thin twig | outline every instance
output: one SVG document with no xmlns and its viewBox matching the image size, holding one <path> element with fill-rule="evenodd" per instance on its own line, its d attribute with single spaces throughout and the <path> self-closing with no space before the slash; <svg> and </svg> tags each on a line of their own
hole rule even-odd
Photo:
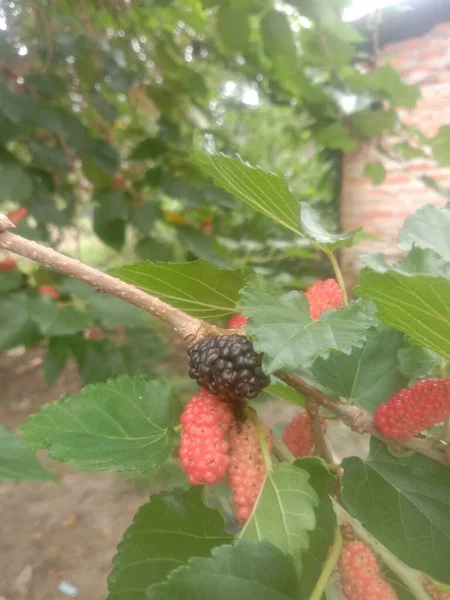
<svg viewBox="0 0 450 600">
<path fill-rule="evenodd" d="M 348 305 L 349 301 L 348 300 L 348 296 L 343 275 L 339 264 L 333 252 L 329 251 L 323 250 L 329 259 L 334 271 L 336 279 L 339 285 L 342 292 L 343 305 Z"/>
<path fill-rule="evenodd" d="M 339 526 L 337 526 L 335 530 L 332 549 L 327 558 L 320 576 L 309 599 L 312 600 L 320 600 L 322 597 L 326 586 L 341 553 L 342 547 L 342 534 Z"/>
<path fill-rule="evenodd" d="M 315 451 L 316 455 L 320 456 L 329 466 L 335 466 L 334 458 L 326 440 L 322 424 L 322 419 L 316 403 L 312 398 L 306 398 L 306 408 L 312 424 L 314 437 Z"/>
<path fill-rule="evenodd" d="M 0 214 L 0 248 L 10 251 L 34 261 L 50 269 L 54 269 L 71 277 L 82 281 L 93 287 L 96 291 L 110 294 L 126 301 L 172 325 L 180 334 L 187 346 L 208 335 L 225 335 L 228 331 L 201 321 L 152 296 L 137 288 L 105 273 L 88 266 L 77 260 L 62 254 L 50 248 L 45 247 L 7 231 L 15 226 L 5 217 Z"/>
</svg>

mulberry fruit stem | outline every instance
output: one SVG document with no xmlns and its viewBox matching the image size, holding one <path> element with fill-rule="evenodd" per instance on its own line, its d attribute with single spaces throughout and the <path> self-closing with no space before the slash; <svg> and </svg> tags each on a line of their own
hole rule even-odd
<svg viewBox="0 0 450 600">
<path fill-rule="evenodd" d="M 310 600 L 320 600 L 322 597 L 326 586 L 341 553 L 343 542 L 341 531 L 339 526 L 337 526 L 334 532 L 334 536 L 332 548 L 324 564 L 322 572 L 310 597 Z"/>
<path fill-rule="evenodd" d="M 244 409 L 244 414 L 249 418 L 253 425 L 257 434 L 263 457 L 266 473 L 267 474 L 273 471 L 273 466 L 268 445 L 257 414 L 253 409 L 248 407 Z"/>
<path fill-rule="evenodd" d="M 336 280 L 337 281 L 342 292 L 342 299 L 344 305 L 348 305 L 349 302 L 344 279 L 342 271 L 338 262 L 333 252 L 322 246 L 322 249 L 328 257 L 333 268 Z"/>
</svg>

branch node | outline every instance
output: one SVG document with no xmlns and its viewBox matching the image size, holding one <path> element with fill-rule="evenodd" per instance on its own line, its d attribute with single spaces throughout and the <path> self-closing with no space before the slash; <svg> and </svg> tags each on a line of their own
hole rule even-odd
<svg viewBox="0 0 450 600">
<path fill-rule="evenodd" d="M 15 225 L 6 215 L 0 214 L 0 233 L 7 231 L 16 227 Z"/>
</svg>

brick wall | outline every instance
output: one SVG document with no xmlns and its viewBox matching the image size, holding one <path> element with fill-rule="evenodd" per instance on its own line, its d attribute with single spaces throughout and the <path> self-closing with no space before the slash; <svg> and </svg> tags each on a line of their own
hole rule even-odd
<svg viewBox="0 0 450 600">
<path fill-rule="evenodd" d="M 393 261 L 402 255 L 396 247 L 398 232 L 405 218 L 424 204 L 432 203 L 439 206 L 446 204 L 446 199 L 428 188 L 420 180 L 420 176 L 425 174 L 434 177 L 442 187 L 450 188 L 450 168 L 439 168 L 431 159 L 423 158 L 399 162 L 390 160 L 378 154 L 376 148 L 377 140 L 362 146 L 344 158 L 341 204 L 341 224 L 343 231 L 363 225 L 365 231 L 377 237 L 378 241 L 363 241 L 353 248 L 343 251 L 341 259 L 343 270 L 350 285 L 356 282 L 358 272 L 362 265 L 358 255 L 369 252 L 383 252 Z M 434 136 L 441 125 L 450 124 L 450 22 L 439 25 L 423 37 L 385 46 L 380 54 L 380 63 L 390 64 L 399 71 L 405 82 L 421 86 L 421 97 L 414 110 L 399 110 L 399 116 L 404 123 L 418 128 L 427 136 Z M 375 186 L 363 175 L 367 162 L 383 162 L 388 175 L 381 185 Z M 402 140 L 392 138 L 383 140 L 384 144 L 395 143 Z"/>
</svg>

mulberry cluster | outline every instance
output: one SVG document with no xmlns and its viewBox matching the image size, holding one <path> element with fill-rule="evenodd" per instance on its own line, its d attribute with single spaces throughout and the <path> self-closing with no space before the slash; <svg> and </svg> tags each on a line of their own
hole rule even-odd
<svg viewBox="0 0 450 600">
<path fill-rule="evenodd" d="M 342 291 L 337 282 L 333 279 L 327 279 L 322 281 L 318 281 L 311 285 L 305 293 L 309 303 L 309 308 L 311 319 L 315 320 L 319 319 L 322 313 L 328 310 L 341 308 L 343 305 Z"/>
<path fill-rule="evenodd" d="M 360 541 L 349 541 L 344 544 L 339 562 L 339 567 L 345 596 L 349 600 L 398 600 L 398 596 L 394 590 L 379 574 L 380 569 L 375 556 L 372 551 L 367 545 Z"/>
<path fill-rule="evenodd" d="M 374 415 L 374 424 L 381 433 L 389 438 L 408 439 L 433 426 L 443 421 L 450 416 L 450 379 L 431 379 L 421 381 L 413 386 L 394 393 L 388 402 L 379 406 Z"/>
<path fill-rule="evenodd" d="M 226 472 L 230 462 L 227 452 L 229 447 L 225 437 L 233 421 L 234 417 L 229 407 L 217 397 L 206 390 L 201 390 L 198 394 L 192 397 L 186 405 L 181 417 L 182 429 L 179 454 L 182 465 L 192 485 L 217 483 L 221 481 Z"/>
<path fill-rule="evenodd" d="M 236 334 L 230 336 L 208 337 L 194 344 L 188 348 L 189 362 L 189 376 L 197 381 L 200 387 L 209 389 L 212 393 L 232 403 L 237 403 L 254 398 L 270 383 L 270 378 L 266 376 L 261 366 L 262 362 L 262 355 L 257 354 L 254 350 L 251 341 L 245 336 Z"/>
<path fill-rule="evenodd" d="M 238 314 L 233 315 L 228 322 L 228 328 L 231 329 L 237 330 L 242 329 L 249 320 L 250 319 L 246 317 L 240 313 L 236 313 Z"/>
<path fill-rule="evenodd" d="M 306 412 L 302 412 L 293 417 L 284 430 L 283 435 L 283 439 L 290 452 L 296 457 L 310 456 L 313 454 L 314 446 L 314 435 L 312 423 L 308 413 Z M 322 428 L 325 434 L 327 430 L 327 424 L 326 420 L 322 420 Z"/>
<path fill-rule="evenodd" d="M 229 431 L 229 451 L 230 461 L 228 469 L 228 484 L 232 491 L 232 501 L 236 511 L 236 516 L 241 522 L 245 522 L 250 516 L 265 477 L 265 468 L 264 461 L 256 430 L 251 421 L 247 419 L 243 422 L 233 424 Z M 270 450 L 272 445 L 270 431 L 266 426 L 261 425 Z"/>
</svg>

